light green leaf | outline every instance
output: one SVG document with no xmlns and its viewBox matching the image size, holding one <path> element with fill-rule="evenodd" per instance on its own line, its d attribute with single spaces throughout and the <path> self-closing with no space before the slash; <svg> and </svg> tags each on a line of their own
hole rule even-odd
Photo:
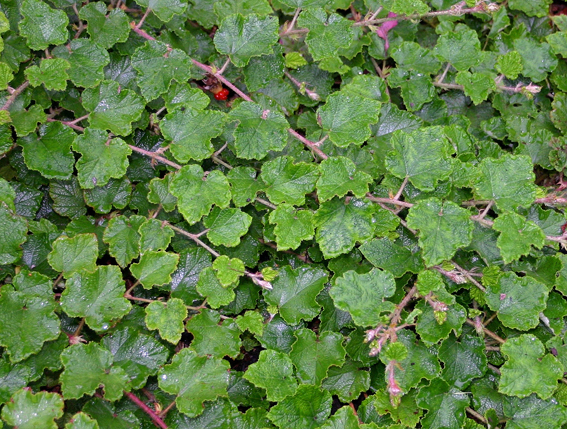
<svg viewBox="0 0 567 429">
<path fill-rule="evenodd" d="M 173 79 L 179 82 L 187 81 L 191 76 L 191 71 L 192 63 L 186 53 L 179 49 L 172 49 L 164 43 L 149 39 L 146 43 L 137 49 L 132 56 L 131 61 L 132 66 L 138 73 L 137 78 L 137 82 L 140 88 L 142 96 L 148 101 L 154 100 L 167 91 Z M 149 2 L 157 1 L 161 2 L 165 0 L 149 0 Z M 177 0 L 167 0 L 173 2 L 177 2 Z"/>
<path fill-rule="evenodd" d="M 294 159 L 290 156 L 282 156 L 266 162 L 263 164 L 261 177 L 266 186 L 265 191 L 271 202 L 278 204 L 285 202 L 292 205 L 301 205 L 305 203 L 305 195 L 313 190 L 319 175 L 319 170 L 316 165 L 301 162 L 299 163 L 293 163 Z"/>
<path fill-rule="evenodd" d="M 160 286 L 165 284 L 171 282 L 171 275 L 176 269 L 179 258 L 178 254 L 161 251 L 146 251 L 140 258 L 140 262 L 130 265 L 130 270 L 133 276 L 137 278 L 144 289 L 150 289 L 154 286 Z"/>
<path fill-rule="evenodd" d="M 531 78 L 535 83 L 540 82 L 546 78 L 549 72 L 553 71 L 557 65 L 558 61 L 551 48 L 548 43 L 540 43 L 528 37 L 523 37 L 514 41 L 514 48 L 519 53 L 522 58 L 523 66 L 522 74 L 527 77 Z"/>
<path fill-rule="evenodd" d="M 421 300 L 415 308 L 420 312 L 416 324 L 416 331 L 426 344 L 434 344 L 439 342 L 440 340 L 448 338 L 451 332 L 460 335 L 462 327 L 466 320 L 466 311 L 460 304 L 451 302 L 455 299 L 443 290 L 433 294 L 437 301 L 445 305 L 446 310 L 440 310 L 436 311 L 430 304 Z"/>
<path fill-rule="evenodd" d="M 25 136 L 32 132 L 36 129 L 38 123 L 42 123 L 46 121 L 47 116 L 43 110 L 39 105 L 35 104 L 26 109 L 18 110 L 12 109 L 9 113 L 9 117 L 16 131 L 16 135 L 19 137 Z M 11 122 L 9 120 L 6 122 L 2 122 L 2 124 Z"/>
<path fill-rule="evenodd" d="M 441 35 L 438 40 L 434 50 L 434 53 L 443 60 L 448 62 L 459 71 L 466 71 L 470 68 L 479 64 L 482 60 L 481 46 L 476 31 L 469 29 L 458 32 L 448 32 Z"/>
<path fill-rule="evenodd" d="M 264 109 L 259 104 L 246 101 L 241 103 L 230 112 L 229 119 L 239 121 L 234 133 L 236 153 L 239 158 L 250 159 L 262 159 L 267 155 L 269 151 L 281 151 L 286 145 L 289 125 L 283 114 L 276 110 Z"/>
<path fill-rule="evenodd" d="M 470 219 L 470 212 L 449 201 L 444 202 L 436 198 L 431 198 L 421 201 L 411 208 L 407 218 L 408 227 L 419 230 L 419 244 L 423 251 L 422 256 L 426 266 L 432 266 L 451 259 L 459 248 L 469 245 L 472 239 L 473 223 Z"/>
<path fill-rule="evenodd" d="M 100 427 L 97 421 L 86 414 L 82 412 L 80 412 L 73 415 L 70 421 L 65 425 L 65 429 L 99 429 Z"/>
<path fill-rule="evenodd" d="M 104 81 L 95 88 L 87 88 L 82 94 L 82 103 L 85 109 L 90 112 L 89 121 L 91 127 L 102 130 L 108 130 L 117 135 L 127 135 L 131 133 L 132 129 L 132 123 L 140 118 L 144 109 L 144 104 L 141 98 L 133 91 L 126 89 L 120 89 L 118 82 L 112 81 Z"/>
<path fill-rule="evenodd" d="M 150 191 L 148 195 L 148 201 L 155 204 L 161 204 L 165 212 L 169 212 L 173 211 L 177 205 L 177 198 L 169 192 L 169 186 L 173 178 L 173 174 L 171 173 L 162 178 L 155 178 L 150 181 L 149 187 Z"/>
<path fill-rule="evenodd" d="M 394 0 L 391 7 L 390 6 L 390 11 L 398 14 L 409 15 L 417 14 L 420 15 L 427 13 L 430 9 L 422 0 Z"/>
<path fill-rule="evenodd" d="M 560 55 L 564 57 L 567 56 L 567 32 L 563 31 L 554 33 L 547 36 L 546 39 L 549 44 L 556 55 Z"/>
<path fill-rule="evenodd" d="M 234 247 L 240 244 L 240 238 L 247 233 L 252 221 L 252 217 L 246 213 L 237 208 L 230 208 L 222 209 L 216 206 L 207 217 L 203 221 L 204 226 L 208 228 L 207 237 L 212 244 L 217 245 L 222 245 L 228 247 Z"/>
<path fill-rule="evenodd" d="M 191 87 L 188 83 L 184 82 L 181 83 L 173 82 L 170 87 L 168 92 L 163 95 L 167 109 L 170 112 L 178 108 L 182 109 L 183 107 L 190 108 L 200 111 L 205 110 L 210 103 L 210 100 L 203 90 Z"/>
<path fill-rule="evenodd" d="M 525 13 L 529 16 L 544 17 L 549 14 L 549 7 L 553 0 L 510 0 L 508 4 L 508 8 L 515 10 L 519 10 Z"/>
<path fill-rule="evenodd" d="M 331 394 L 326 390 L 321 390 L 315 386 L 307 385 L 300 385 L 294 395 L 286 397 L 276 405 L 270 409 L 268 416 L 273 423 L 280 428 L 295 429 L 313 429 L 321 426 L 327 419 L 331 413 L 332 399 Z"/>
<path fill-rule="evenodd" d="M 78 234 L 71 238 L 64 236 L 57 238 L 53 243 L 52 247 L 53 249 L 48 256 L 48 261 L 54 270 L 63 273 L 66 279 L 76 272 L 83 271 L 93 273 L 96 269 L 96 261 L 98 257 L 98 242 L 96 234 Z"/>
<path fill-rule="evenodd" d="M 213 269 L 215 270 L 216 276 L 220 283 L 225 287 L 229 286 L 237 282 L 240 277 L 245 273 L 245 268 L 244 264 L 240 259 L 236 258 L 232 259 L 225 255 L 220 255 L 222 256 L 217 257 L 213 263 Z"/>
<path fill-rule="evenodd" d="M 61 296 L 61 307 L 70 317 L 84 317 L 88 326 L 95 331 L 107 331 L 113 323 L 127 314 L 131 308 L 130 302 L 123 297 L 125 286 L 119 267 L 112 265 L 98 266 L 92 274 L 79 272 L 72 275 L 66 283 L 66 287 Z"/>
<path fill-rule="evenodd" d="M 359 421 L 353 410 L 350 406 L 343 406 L 330 417 L 321 427 L 321 429 L 359 429 Z"/>
<path fill-rule="evenodd" d="M 302 11 L 297 22 L 298 26 L 307 28 L 309 31 L 305 41 L 314 60 L 318 61 L 323 59 L 336 57 L 339 49 L 349 45 L 354 40 L 354 33 L 351 27 L 351 22 L 340 15 L 335 13 L 328 14 L 322 9 L 314 9 L 310 10 Z"/>
<path fill-rule="evenodd" d="M 359 274 L 354 271 L 348 271 L 335 280 L 335 284 L 330 290 L 330 294 L 337 308 L 350 313 L 353 319 L 356 324 L 363 327 L 374 326 L 380 323 L 382 312 L 391 311 L 395 310 L 395 304 L 384 300 L 394 294 L 396 287 L 394 279 L 391 273 L 373 268 L 370 272 L 363 274 Z"/>
<path fill-rule="evenodd" d="M 179 0 L 137 0 L 136 2 L 142 6 L 150 9 L 161 21 L 165 22 L 169 22 L 173 17 L 175 15 L 183 14 L 186 10 L 187 6 L 186 2 Z"/>
<path fill-rule="evenodd" d="M 267 0 L 219 0 L 221 1 L 215 2 L 214 9 L 217 16 L 221 17 L 228 14 L 239 13 L 245 16 L 254 13 L 261 15 L 264 15 L 272 13 L 272 9 Z"/>
<path fill-rule="evenodd" d="M 431 78 L 427 75 L 413 71 L 409 71 L 398 68 L 394 68 L 390 72 L 388 83 L 391 87 L 396 87 L 401 88 L 401 92 L 404 104 L 408 111 L 416 111 L 421 109 L 424 104 L 433 100 L 436 94 L 436 90 L 432 83 Z"/>
<path fill-rule="evenodd" d="M 370 125 L 378 121 L 380 109 L 380 102 L 370 99 L 357 97 L 341 91 L 332 94 L 327 99 L 326 104 L 320 107 L 317 113 L 322 129 L 329 135 L 329 139 L 335 144 L 340 147 L 346 147 L 350 144 L 360 145 L 370 137 Z"/>
<path fill-rule="evenodd" d="M 385 103 L 385 102 L 389 101 L 385 81 L 379 77 L 370 74 L 354 75 L 353 79 L 341 88 L 341 93 L 348 94 L 355 96 L 367 98 Z"/>
<path fill-rule="evenodd" d="M 35 429 L 40 427 L 43 429 L 57 429 L 57 425 L 54 420 L 61 418 L 63 414 L 64 401 L 59 394 L 55 393 L 41 391 L 35 394 L 29 389 L 21 389 L 12 396 L 11 400 L 7 402 L 2 411 L 2 418 L 7 424 L 20 429 Z"/>
<path fill-rule="evenodd" d="M 502 258 L 505 263 L 509 263 L 520 258 L 520 256 L 529 254 L 532 247 L 541 248 L 545 242 L 545 234 L 538 225 L 515 213 L 510 213 L 501 214 L 494 222 L 493 229 L 500 232 L 497 242 L 498 248 L 500 249 Z"/>
<path fill-rule="evenodd" d="M 372 177 L 368 174 L 361 171 L 357 171 L 355 163 L 347 158 L 341 156 L 339 157 L 331 157 L 326 159 L 321 162 L 320 167 L 321 175 L 317 183 L 317 188 L 319 201 L 325 201 L 330 199 L 334 196 L 342 197 L 350 191 L 357 197 L 362 198 L 368 191 L 368 184 L 373 181 Z"/>
<path fill-rule="evenodd" d="M 497 316 L 504 326 L 514 329 L 525 331 L 536 327 L 539 322 L 539 313 L 545 310 L 548 293 L 548 289 L 545 285 L 530 277 L 519 277 L 512 271 L 501 274 L 497 282 L 490 282 L 487 286 L 486 297 L 486 301 L 491 310 L 497 312 Z"/>
<path fill-rule="evenodd" d="M 114 366 L 112 353 L 95 342 L 87 344 L 80 343 L 69 346 L 61 353 L 61 360 L 65 369 L 60 376 L 62 393 L 65 399 L 79 399 L 85 395 L 93 395 L 99 387 L 104 386 L 104 397 L 109 401 L 116 401 L 122 397 L 124 389 L 127 389 L 129 378 L 122 368 Z"/>
<path fill-rule="evenodd" d="M 231 319 L 225 320 L 220 324 L 220 313 L 209 309 L 203 309 L 200 314 L 193 316 L 186 324 L 187 331 L 193 334 L 194 338 L 190 348 L 194 350 L 201 356 L 208 355 L 219 357 L 229 356 L 234 359 L 240 352 L 241 342 L 239 337 L 240 331 L 235 322 Z"/>
<path fill-rule="evenodd" d="M 258 387 L 266 389 L 266 396 L 268 401 L 280 401 L 289 396 L 295 393 L 298 384 L 293 374 L 293 364 L 291 359 L 285 354 L 270 349 L 261 351 L 257 362 L 249 366 L 243 377 Z"/>
<path fill-rule="evenodd" d="M 66 88 L 69 77 L 66 71 L 72 65 L 67 61 L 63 59 L 45 59 L 41 61 L 40 66 L 31 66 L 25 70 L 25 74 L 31 85 L 35 87 L 44 84 L 46 89 L 51 90 L 57 90 L 61 91 Z"/>
<path fill-rule="evenodd" d="M 272 46 L 278 41 L 278 26 L 277 19 L 273 16 L 266 16 L 261 18 L 255 14 L 251 14 L 244 17 L 239 14 L 234 14 L 226 17 L 222 20 L 214 37 L 214 43 L 219 53 L 228 55 L 235 66 L 240 67 L 246 66 L 252 57 L 273 53 Z"/>
<path fill-rule="evenodd" d="M 128 218 L 122 215 L 118 215 L 110 220 L 104 232 L 103 241 L 109 245 L 109 254 L 114 257 L 120 266 L 124 268 L 135 258 L 139 255 L 140 248 L 139 243 L 140 234 L 137 232 L 146 219 L 144 217 L 135 215 Z"/>
<path fill-rule="evenodd" d="M 327 331 L 322 333 L 319 337 L 312 331 L 308 329 L 299 329 L 293 333 L 297 340 L 293 345 L 289 356 L 296 368 L 297 376 L 302 384 L 309 384 L 320 386 L 321 382 L 327 375 L 328 369 L 332 366 L 342 366 L 345 360 L 346 352 L 342 345 L 343 337 L 340 333 Z"/>
<path fill-rule="evenodd" d="M 21 245 L 26 241 L 28 229 L 26 220 L 22 217 L 18 216 L 4 204 L 0 202 L 0 265 L 6 265 L 16 262 L 22 255 Z"/>
<path fill-rule="evenodd" d="M 542 399 L 548 399 L 557 388 L 558 380 L 563 377 L 564 367 L 555 356 L 545 353 L 544 346 L 538 338 L 530 334 L 524 334 L 518 337 L 508 339 L 501 347 L 501 351 L 508 359 L 501 368 L 501 376 L 498 391 L 505 394 L 524 398 L 534 393 Z"/>
<path fill-rule="evenodd" d="M 520 54 L 516 51 L 511 51 L 507 53 L 499 56 L 495 65 L 495 69 L 500 73 L 504 74 L 507 78 L 512 79 L 516 79 L 523 70 L 522 58 Z"/>
<path fill-rule="evenodd" d="M 514 210 L 520 206 L 528 207 L 534 202 L 536 190 L 534 183 L 533 165 L 530 158 L 525 156 L 517 156 L 505 154 L 499 159 L 485 158 L 479 165 L 479 175 L 474 185 L 474 189 L 478 199 L 485 200 L 493 200 L 500 209 L 505 210 Z"/>
<path fill-rule="evenodd" d="M 563 132 L 567 132 L 567 94 L 562 92 L 558 92 L 555 96 L 552 105 L 553 109 L 550 113 L 551 119 L 554 125 Z"/>
<path fill-rule="evenodd" d="M 117 43 L 122 43 L 127 40 L 131 30 L 128 18 L 122 9 L 117 8 L 112 10 L 108 13 L 106 4 L 102 2 L 95 2 L 87 4 L 80 9 L 79 14 L 80 18 L 87 21 L 87 31 L 92 41 L 103 47 L 105 49 L 109 49 Z"/>
<path fill-rule="evenodd" d="M 88 88 L 96 87 L 104 78 L 103 68 L 108 65 L 110 61 L 110 57 L 107 51 L 100 46 L 89 39 L 83 38 L 71 40 L 68 46 L 61 46 L 57 47 L 53 50 L 53 54 L 57 57 L 68 61 L 71 66 L 67 71 L 71 80 L 76 86 Z"/>
<path fill-rule="evenodd" d="M 399 68 L 407 70 L 413 70 L 419 72 L 419 73 L 434 74 L 438 72 L 441 66 L 441 62 L 436 58 L 430 50 L 423 48 L 417 43 L 408 41 L 404 41 L 391 52 L 391 56 L 396 62 Z"/>
<path fill-rule="evenodd" d="M 111 178 L 120 178 L 124 175 L 129 164 L 128 157 L 132 152 L 126 143 L 121 138 L 110 138 L 107 132 L 98 129 L 86 128 L 83 134 L 78 136 L 73 143 L 73 149 L 82 155 L 77 163 L 78 177 L 82 188 L 87 189 L 91 189 L 97 186 L 102 186 L 107 184 Z"/>
<path fill-rule="evenodd" d="M 13 74 L 11 70 L 10 66 L 2 62 L 0 62 L 0 90 L 4 90 L 8 88 L 9 84 L 13 79 Z"/>
<path fill-rule="evenodd" d="M 77 135 L 71 128 L 66 126 L 59 122 L 52 122 L 41 126 L 37 136 L 29 135 L 18 140 L 18 143 L 23 146 L 23 153 L 26 164 L 28 168 L 38 171 L 45 177 L 49 179 L 69 179 L 73 172 L 73 168 L 75 161 L 71 148 Z"/>
<path fill-rule="evenodd" d="M 264 328 L 264 319 L 260 313 L 251 310 L 242 315 L 237 316 L 235 321 L 241 331 L 243 332 L 247 330 L 251 333 L 257 335 L 261 336 L 263 332 Z"/>
<path fill-rule="evenodd" d="M 148 329 L 153 330 L 157 329 L 161 337 L 165 340 L 173 344 L 177 344 L 181 338 L 181 336 L 184 331 L 183 321 L 187 316 L 187 309 L 183 301 L 177 298 L 171 298 L 166 302 L 154 301 L 147 306 L 145 312 L 145 322 Z"/>
<path fill-rule="evenodd" d="M 24 19 L 20 21 L 19 26 L 20 33 L 26 38 L 28 47 L 33 50 L 42 50 L 47 48 L 51 45 L 59 45 L 65 42 L 68 37 L 68 33 L 66 29 L 69 21 L 64 11 L 51 8 L 46 2 L 38 0 L 25 0 L 21 6 L 21 13 Z"/>
<path fill-rule="evenodd" d="M 142 253 L 148 250 L 165 250 L 169 246 L 171 239 L 175 234 L 170 226 L 156 219 L 147 219 L 140 227 L 138 231 L 140 234 L 140 249 Z"/>
<path fill-rule="evenodd" d="M 334 198 L 332 200 L 322 203 L 315 215 L 314 222 L 317 229 L 316 234 L 316 239 L 320 246 L 325 258 L 333 258 L 350 251 L 354 247 L 357 242 L 362 242 L 372 237 L 374 233 L 375 227 L 373 220 L 374 207 L 371 203 L 353 198 L 349 200 Z"/>
<path fill-rule="evenodd" d="M 393 150 L 386 155 L 385 163 L 386 167 L 392 174 L 401 179 L 407 178 L 417 188 L 424 191 L 433 191 L 439 182 L 448 178 L 453 170 L 453 164 L 451 156 L 454 152 L 454 149 L 446 137 L 441 126 L 422 128 L 409 133 L 401 130 L 394 132 L 390 141 Z"/>
<path fill-rule="evenodd" d="M 313 214 L 310 210 L 301 210 L 295 209 L 291 204 L 279 204 L 276 209 L 269 214 L 269 222 L 275 224 L 274 233 L 276 236 L 276 242 L 279 250 L 295 249 L 300 245 L 302 241 L 311 239 L 314 235 Z"/>
<path fill-rule="evenodd" d="M 311 320 L 318 314 L 321 307 L 316 301 L 315 298 L 324 287 L 324 285 L 327 280 L 327 273 L 322 270 L 305 266 L 293 270 L 288 266 L 286 266 L 279 271 L 278 277 L 272 283 L 273 290 L 267 290 L 263 291 L 266 302 L 271 305 L 278 306 L 280 314 L 285 321 L 291 325 L 298 324 L 302 319 L 307 321 Z"/>
<path fill-rule="evenodd" d="M 229 183 L 227 179 L 221 171 L 214 170 L 206 174 L 199 165 L 187 165 L 178 171 L 174 176 L 170 184 L 170 191 L 174 196 L 178 198 L 178 210 L 189 224 L 193 224 L 199 221 L 203 215 L 208 214 L 214 204 L 222 208 L 229 206 L 231 197 Z"/>
<path fill-rule="evenodd" d="M 216 309 L 224 305 L 228 305 L 235 299 L 235 295 L 233 288 L 237 285 L 232 282 L 225 286 L 220 281 L 212 267 L 207 267 L 199 273 L 199 279 L 196 285 L 197 292 L 207 299 L 207 303 L 211 308 Z M 232 271 L 228 268 L 225 273 L 235 276 L 237 281 L 240 276 L 238 272 Z M 215 263 L 221 258 L 229 259 L 225 254 L 215 260 Z M 242 270 L 244 270 L 244 266 L 242 263 Z"/>
<path fill-rule="evenodd" d="M 465 94 L 470 97 L 476 106 L 486 100 L 491 93 L 496 90 L 496 85 L 492 76 L 484 73 L 470 73 L 466 71 L 459 72 L 455 80 L 457 84 L 463 85 Z"/>
<path fill-rule="evenodd" d="M 60 322 L 55 312 L 55 303 L 50 299 L 12 290 L 7 286 L 3 286 L 0 298 L 0 345 L 4 347 L 12 363 L 18 362 L 40 351 L 46 341 L 56 340 L 60 333 Z"/>
<path fill-rule="evenodd" d="M 192 108 L 175 109 L 176 110 L 165 117 L 160 124 L 160 128 L 165 138 L 172 142 L 170 148 L 172 153 L 178 161 L 185 163 L 192 159 L 200 161 L 209 157 L 213 154 L 214 150 L 211 139 L 218 136 L 222 133 L 226 119 L 226 115 L 222 112 L 207 110 L 209 111 L 199 111 Z"/>
<path fill-rule="evenodd" d="M 422 388 L 417 395 L 417 405 L 422 408 L 429 410 L 422 420 L 422 424 L 424 428 L 438 429 L 445 428 L 459 428 L 463 427 L 466 414 L 465 410 L 469 403 L 469 399 L 467 393 L 462 392 L 455 388 L 449 386 L 444 380 L 436 379 L 431 382 L 430 385 Z"/>
</svg>

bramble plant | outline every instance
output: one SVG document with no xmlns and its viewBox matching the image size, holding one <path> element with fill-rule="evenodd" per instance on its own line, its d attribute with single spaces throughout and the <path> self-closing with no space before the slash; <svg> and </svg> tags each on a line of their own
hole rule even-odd
<svg viewBox="0 0 567 429">
<path fill-rule="evenodd" d="M 464 1 L 446 0 L 159 0 L 77 2 L 73 0 L 5 0 L 0 3 L 0 327 L 0 428 L 54 428 L 283 428 L 559 429 L 567 425 L 566 257 L 567 148 L 567 15 L 548 16 L 551 0 Z"/>
</svg>

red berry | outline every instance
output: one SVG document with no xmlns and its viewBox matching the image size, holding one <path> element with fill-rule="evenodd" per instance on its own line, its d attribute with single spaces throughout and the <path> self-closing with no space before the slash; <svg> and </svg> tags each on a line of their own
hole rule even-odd
<svg viewBox="0 0 567 429">
<path fill-rule="evenodd" d="M 221 101 L 226 100 L 229 94 L 229 91 L 225 88 L 224 88 L 213 96 L 217 100 Z"/>
</svg>

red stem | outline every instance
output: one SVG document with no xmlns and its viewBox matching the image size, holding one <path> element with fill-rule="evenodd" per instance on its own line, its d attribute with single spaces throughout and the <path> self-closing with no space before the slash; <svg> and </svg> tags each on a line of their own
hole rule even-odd
<svg viewBox="0 0 567 429">
<path fill-rule="evenodd" d="M 130 392 L 124 392 L 125 395 L 140 408 L 146 413 L 148 414 L 156 426 L 162 429 L 168 429 L 168 426 L 164 422 L 157 414 L 135 395 Z"/>
</svg>

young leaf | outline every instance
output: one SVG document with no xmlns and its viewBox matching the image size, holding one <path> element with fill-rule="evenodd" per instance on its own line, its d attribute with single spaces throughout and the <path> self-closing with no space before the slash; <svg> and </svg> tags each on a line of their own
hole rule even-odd
<svg viewBox="0 0 567 429">
<path fill-rule="evenodd" d="M 170 185 L 170 191 L 174 196 L 178 198 L 178 209 L 189 224 L 193 224 L 200 220 L 202 216 L 208 213 L 213 205 L 223 208 L 229 205 L 231 197 L 229 183 L 224 174 L 217 170 L 205 174 L 201 167 L 197 165 L 187 165 L 177 172 L 173 178 Z"/>
<path fill-rule="evenodd" d="M 540 249 L 545 243 L 545 235 L 541 228 L 534 223 L 515 213 L 504 213 L 497 218 L 494 222 L 493 229 L 500 232 L 497 242 L 498 248 L 500 249 L 502 257 L 505 263 L 509 263 L 520 258 L 520 256 L 528 254 L 533 246 Z"/>
<path fill-rule="evenodd" d="M 293 158 L 289 156 L 283 156 L 267 162 L 263 164 L 261 177 L 267 187 L 265 190 L 266 194 L 274 204 L 279 204 L 283 202 L 293 205 L 302 205 L 305 201 L 305 195 L 313 190 L 319 175 L 318 168 L 312 164 L 302 163 L 293 164 Z"/>
<path fill-rule="evenodd" d="M 327 278 L 326 272 L 320 269 L 304 266 L 293 270 L 289 266 L 285 266 L 279 273 L 278 277 L 272 282 L 272 289 L 263 291 L 267 304 L 278 306 L 279 312 L 284 320 L 293 326 L 303 320 L 312 320 L 318 313 L 321 307 L 314 299 L 323 288 Z"/>
<path fill-rule="evenodd" d="M 103 241 L 109 245 L 109 254 L 114 257 L 121 267 L 126 267 L 132 260 L 138 256 L 140 251 L 139 240 L 140 236 L 138 232 L 139 229 L 146 219 L 144 217 L 135 215 L 128 218 L 121 215 L 111 219 L 108 224 L 104 232 Z"/>
<path fill-rule="evenodd" d="M 44 84 L 46 89 L 62 91 L 66 88 L 68 76 L 66 70 L 70 68 L 71 64 L 67 61 L 63 59 L 43 59 L 39 66 L 32 66 L 26 69 L 25 74 L 31 85 L 35 87 Z"/>
<path fill-rule="evenodd" d="M 459 71 L 466 71 L 470 68 L 479 64 L 482 60 L 481 46 L 476 31 L 469 29 L 458 32 L 448 32 L 441 35 L 438 40 L 434 50 L 434 53 L 443 60 L 448 62 Z"/>
<path fill-rule="evenodd" d="M 92 274 L 79 272 L 72 275 L 66 283 L 66 288 L 61 296 L 61 305 L 64 311 L 71 317 L 84 317 L 88 326 L 95 331 L 105 331 L 109 329 L 113 321 L 118 320 L 127 314 L 131 308 L 130 303 L 123 297 L 125 286 L 119 267 L 111 265 L 98 266 Z"/>
<path fill-rule="evenodd" d="M 121 398 L 124 390 L 128 387 L 128 377 L 123 369 L 113 365 L 113 357 L 111 353 L 97 343 L 92 342 L 88 344 L 79 343 L 72 345 L 64 350 L 61 355 L 61 360 L 65 369 L 61 374 L 60 378 L 63 397 L 67 399 L 79 399 L 85 395 L 93 395 L 100 386 L 104 385 L 104 397 L 110 401 L 115 401 Z"/>
<path fill-rule="evenodd" d="M 177 298 L 171 298 L 166 303 L 158 301 L 151 302 L 146 308 L 145 322 L 148 329 L 153 330 L 157 329 L 161 337 L 165 340 L 174 344 L 178 343 L 184 330 L 183 322 L 187 315 L 187 309 L 183 301 Z"/>
<path fill-rule="evenodd" d="M 171 275 L 175 270 L 179 259 L 179 255 L 164 251 L 148 251 L 141 255 L 139 262 L 131 265 L 130 270 L 133 276 L 137 278 L 144 289 L 150 289 L 154 286 L 161 286 L 171 281 Z"/>
<path fill-rule="evenodd" d="M 270 222 L 276 225 L 274 229 L 278 250 L 296 249 L 303 240 L 308 240 L 312 238 L 314 234 L 313 213 L 308 210 L 301 210 L 295 209 L 292 205 L 283 203 L 278 205 L 277 209 L 271 212 L 269 216 Z"/>
<path fill-rule="evenodd" d="M 350 191 L 357 197 L 362 198 L 368 191 L 368 184 L 372 182 L 372 178 L 369 174 L 357 170 L 355 163 L 349 159 L 341 156 L 342 157 L 333 157 L 323 160 L 320 165 L 321 175 L 317 183 L 317 189 L 319 200 L 324 201 L 328 200 L 335 196 L 342 197 Z"/>
<path fill-rule="evenodd" d="M 21 245 L 26 241 L 28 229 L 26 220 L 22 217 L 17 215 L 2 202 L 0 206 L 0 265 L 6 265 L 16 262 L 22 255 Z"/>
<path fill-rule="evenodd" d="M 329 416 L 331 411 L 332 399 L 331 394 L 326 390 L 321 390 L 315 386 L 307 385 L 300 385 L 293 396 L 288 396 L 270 409 L 268 416 L 273 423 L 280 428 L 299 429 L 313 429 L 322 425 Z"/>
<path fill-rule="evenodd" d="M 215 207 L 211 212 L 204 220 L 203 224 L 208 228 L 207 237 L 212 244 L 217 245 L 222 245 L 228 247 L 235 247 L 241 243 L 240 237 L 246 234 L 252 221 L 252 217 L 246 213 L 237 208 L 220 209 L 219 207 Z"/>
<path fill-rule="evenodd" d="M 190 348 L 194 350 L 201 356 L 208 355 L 220 357 L 228 356 L 234 358 L 239 354 L 241 343 L 239 336 L 240 332 L 236 324 L 232 319 L 224 321 L 220 324 L 220 316 L 219 312 L 207 309 L 203 309 L 200 314 L 193 316 L 186 324 L 187 331 L 193 334 L 194 338 Z"/>
<path fill-rule="evenodd" d="M 7 402 L 2 411 L 2 418 L 7 424 L 20 429 L 32 429 L 40 427 L 46 429 L 57 429 L 57 425 L 54 420 L 62 417 L 64 404 L 63 399 L 57 393 L 45 392 L 39 392 L 35 394 L 30 390 L 26 389 L 22 389 L 15 393 L 9 402 Z"/>
<path fill-rule="evenodd" d="M 51 8 L 47 3 L 37 0 L 25 0 L 21 6 L 21 13 L 23 17 L 19 24 L 19 29 L 21 33 L 27 40 L 28 47 L 33 50 L 42 50 L 48 48 L 50 44 L 57 45 L 64 43 L 68 37 L 68 33 L 66 29 L 69 21 L 64 11 Z"/>
<path fill-rule="evenodd" d="M 519 53 L 522 58 L 523 66 L 522 74 L 527 77 L 531 78 L 535 82 L 539 82 L 543 80 L 547 77 L 548 73 L 554 70 L 558 63 L 556 56 L 554 56 L 550 45 L 546 43 L 540 43 L 528 37 L 523 37 L 514 41 L 514 48 Z"/>
<path fill-rule="evenodd" d="M 58 46 L 53 50 L 53 54 L 57 57 L 68 61 L 71 67 L 67 71 L 72 82 L 77 86 L 88 88 L 92 88 L 100 84 L 104 77 L 103 68 L 108 65 L 110 61 L 110 57 L 108 52 L 90 39 L 83 38 L 73 40 L 66 46 Z"/>
<path fill-rule="evenodd" d="M 294 394 L 297 388 L 297 382 L 293 374 L 293 364 L 291 359 L 285 354 L 272 350 L 264 350 L 260 352 L 258 361 L 250 366 L 243 377 L 256 386 L 266 389 L 266 396 L 269 401 L 280 401 L 286 397 Z"/>
<path fill-rule="evenodd" d="M 502 352 L 508 359 L 501 368 L 501 377 L 498 390 L 505 394 L 524 398 L 533 393 L 545 400 L 549 398 L 557 387 L 558 380 L 563 376 L 564 368 L 555 356 L 545 353 L 544 346 L 538 338 L 529 334 L 524 334 L 518 337 L 508 339 L 501 347 Z"/>
<path fill-rule="evenodd" d="M 519 10 L 525 13 L 529 16 L 543 17 L 547 15 L 549 11 L 549 7 L 552 2 L 552 0 L 510 0 L 509 5 L 510 9 Z"/>
<path fill-rule="evenodd" d="M 394 304 L 384 300 L 394 294 L 396 288 L 394 278 L 389 272 L 383 271 L 373 268 L 369 273 L 363 274 L 359 274 L 353 271 L 349 271 L 345 273 L 340 277 L 336 279 L 335 284 L 330 290 L 330 294 L 337 307 L 344 311 L 348 311 L 356 324 L 363 327 L 374 326 L 380 323 L 382 312 L 392 311 L 396 308 Z"/>
<path fill-rule="evenodd" d="M 158 251 L 167 249 L 172 238 L 175 234 L 169 225 L 163 223 L 156 219 L 148 219 L 139 227 L 140 241 L 140 251 L 143 253 L 149 250 L 154 250 Z"/>
<path fill-rule="evenodd" d="M 470 97 L 475 105 L 478 105 L 487 99 L 490 93 L 496 89 L 496 85 L 492 76 L 482 73 L 470 73 L 466 71 L 459 72 L 455 80 L 457 84 L 463 85 L 465 94 Z"/>
<path fill-rule="evenodd" d="M 102 2 L 96 2 L 87 4 L 80 9 L 79 14 L 80 18 L 87 21 L 87 31 L 92 41 L 106 49 L 111 48 L 114 44 L 125 42 L 128 38 L 130 31 L 129 21 L 124 11 L 118 8 L 112 10 L 108 13 L 106 4 Z"/>
<path fill-rule="evenodd" d="M 173 17 L 175 15 L 183 14 L 187 8 L 187 4 L 179 0 L 139 0 L 137 3 L 145 7 L 150 9 L 161 21 L 165 22 L 169 22 Z"/>
<path fill-rule="evenodd" d="M 207 303 L 211 308 L 216 309 L 224 305 L 230 304 L 235 298 L 235 294 L 233 289 L 236 285 L 231 280 L 226 286 L 220 281 L 213 268 L 207 267 L 200 272 L 198 281 L 196 285 L 196 291 L 207 299 Z M 237 281 L 241 273 L 233 271 L 228 267 L 224 273 L 231 276 L 230 280 L 235 277 Z M 221 258 L 229 259 L 227 256 L 223 255 L 215 260 L 215 264 Z M 242 271 L 244 267 L 242 263 Z"/>
<path fill-rule="evenodd" d="M 225 255 L 220 255 L 213 263 L 213 267 L 216 276 L 224 288 L 237 282 L 240 277 L 245 273 L 245 268 L 244 264 L 240 259 L 234 258 L 232 259 Z"/>
<path fill-rule="evenodd" d="M 98 241 L 95 234 L 78 234 L 71 238 L 62 236 L 53 242 L 53 249 L 48 256 L 49 264 L 57 271 L 63 273 L 66 279 L 76 272 L 82 271 L 91 273 L 96 270 L 96 261 L 98 257 Z"/>
</svg>

